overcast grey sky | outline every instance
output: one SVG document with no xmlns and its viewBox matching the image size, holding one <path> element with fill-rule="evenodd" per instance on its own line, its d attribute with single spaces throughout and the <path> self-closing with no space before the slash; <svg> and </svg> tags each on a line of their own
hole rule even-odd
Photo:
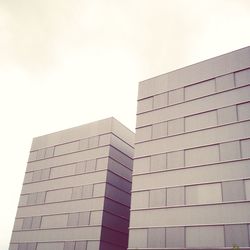
<svg viewBox="0 0 250 250">
<path fill-rule="evenodd" d="M 37 136 L 108 117 L 113 116 L 134 131 L 138 82 L 157 75 L 215 56 L 250 45 L 250 0 L 56 0 L 0 0 L 0 97 L 1 127 L 0 131 L 1 167 L 0 193 L 1 197 L 0 216 L 0 249 L 8 249 L 8 247 L 32 138 Z"/>
</svg>

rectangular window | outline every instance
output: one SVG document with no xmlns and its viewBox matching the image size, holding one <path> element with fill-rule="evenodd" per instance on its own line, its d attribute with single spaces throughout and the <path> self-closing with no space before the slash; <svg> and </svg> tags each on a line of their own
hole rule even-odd
<svg viewBox="0 0 250 250">
<path fill-rule="evenodd" d="M 151 127 L 153 128 L 152 134 L 152 138 L 154 139 L 162 137 L 166 137 L 168 132 L 167 126 L 168 124 L 167 122 L 163 122 L 161 123 L 155 124 Z"/>
<path fill-rule="evenodd" d="M 214 183 L 216 184 L 198 185 L 194 186 L 190 186 L 186 187 L 186 204 L 188 205 L 195 204 L 199 204 L 214 203 L 221 202 L 222 200 L 221 188 L 221 184 L 219 183 Z"/>
<path fill-rule="evenodd" d="M 149 206 L 149 191 L 142 191 L 140 192 L 133 192 L 132 195 L 131 208 L 133 209 L 144 208 L 148 208 Z"/>
<path fill-rule="evenodd" d="M 152 110 L 153 106 L 153 98 L 151 97 L 146 99 L 140 100 L 138 101 L 137 106 L 137 113 L 140 113 Z"/>
<path fill-rule="evenodd" d="M 83 186 L 83 189 L 82 198 L 91 198 L 93 195 L 93 185 L 91 184 L 92 185 L 87 185 Z"/>
<path fill-rule="evenodd" d="M 151 248 L 165 248 L 165 239 L 166 235 L 165 232 L 165 228 L 149 228 L 148 231 L 148 247 Z"/>
<path fill-rule="evenodd" d="M 168 121 L 168 134 L 169 136 L 179 134 L 184 133 L 184 118 L 178 118 L 180 119 L 176 119 Z"/>
<path fill-rule="evenodd" d="M 211 80 L 210 80 L 198 83 L 197 84 L 185 87 L 185 100 L 189 100 L 201 97 L 206 96 L 210 94 L 215 93 L 215 80 L 213 79 Z"/>
<path fill-rule="evenodd" d="M 247 247 L 249 246 L 248 237 L 248 230 L 247 225 L 225 225 L 225 235 L 226 247 L 230 247 L 231 248 L 235 246 L 236 245 L 240 247 Z"/>
<path fill-rule="evenodd" d="M 187 227 L 186 230 L 186 247 L 205 248 L 220 247 L 224 247 L 224 231 L 223 226 L 209 226 L 207 227 Z"/>
<path fill-rule="evenodd" d="M 81 186 L 77 186 L 79 187 L 73 187 L 72 194 L 72 198 L 71 196 L 72 200 L 78 199 L 81 199 L 82 197 L 82 193 L 83 187 Z"/>
<path fill-rule="evenodd" d="M 94 136 L 96 137 L 91 137 L 87 140 L 89 140 L 88 145 L 89 149 L 90 148 L 98 147 L 99 141 L 99 136 Z"/>
<path fill-rule="evenodd" d="M 166 189 L 159 189 L 157 190 L 151 190 L 150 193 L 150 207 L 161 207 L 166 205 Z"/>
<path fill-rule="evenodd" d="M 185 200 L 184 199 L 185 195 L 184 194 L 184 187 L 175 187 L 171 188 L 167 188 L 167 206 L 173 206 L 184 205 Z"/>
<path fill-rule="evenodd" d="M 186 117 L 185 120 L 185 131 L 188 132 L 203 129 L 216 126 L 217 124 L 217 112 L 215 111 L 209 111 L 211 112 L 207 112 L 191 116 Z"/>
<path fill-rule="evenodd" d="M 222 182 L 223 200 L 224 201 L 232 201 L 243 200 L 245 199 L 244 184 L 242 180 L 237 180 L 239 181 L 234 181 Z"/>
<path fill-rule="evenodd" d="M 234 74 L 232 73 L 230 74 L 224 75 L 216 78 L 216 88 L 217 92 L 223 91 L 234 88 Z"/>
<path fill-rule="evenodd" d="M 87 242 L 85 241 L 77 241 L 75 246 L 75 250 L 87 250 Z"/>
<path fill-rule="evenodd" d="M 68 221 L 67 225 L 70 226 L 77 226 L 79 222 L 79 213 L 72 213 L 68 215 Z"/>
<path fill-rule="evenodd" d="M 167 168 L 170 169 L 176 168 L 180 168 L 184 167 L 184 152 L 183 150 L 181 151 L 177 151 L 168 153 L 167 156 Z"/>
<path fill-rule="evenodd" d="M 75 250 L 75 242 L 73 241 L 69 241 L 71 242 L 65 242 L 64 245 L 64 249 L 62 250 Z"/>
<path fill-rule="evenodd" d="M 81 212 L 79 215 L 79 224 L 80 226 L 85 225 L 89 225 L 90 219 L 90 212 Z"/>
<path fill-rule="evenodd" d="M 178 89 L 177 89 L 170 91 L 169 92 L 168 99 L 169 105 L 172 105 L 180 103 L 184 101 L 184 89 L 182 88 Z"/>
<path fill-rule="evenodd" d="M 132 248 L 147 248 L 147 229 L 131 229 L 129 235 L 129 247 Z"/>
<path fill-rule="evenodd" d="M 241 156 L 240 151 L 240 145 L 239 141 L 232 141 L 234 142 L 229 142 L 220 144 L 220 157 L 221 161 L 225 161 L 232 160 L 240 159 Z"/>
<path fill-rule="evenodd" d="M 166 154 L 157 154 L 159 155 L 155 155 L 151 156 L 151 171 L 165 170 L 167 167 L 167 159 Z"/>
<path fill-rule="evenodd" d="M 154 96 L 154 109 L 160 108 L 164 107 L 168 105 L 168 92 L 165 93 L 157 95 Z"/>
<path fill-rule="evenodd" d="M 96 159 L 94 159 L 86 161 L 86 170 L 84 171 L 88 172 L 92 172 L 95 171 L 96 163 Z"/>
<path fill-rule="evenodd" d="M 219 162 L 219 146 L 217 145 L 211 145 L 213 146 L 209 146 L 191 149 L 185 150 L 185 165 L 188 166 L 201 165 L 206 164 Z"/>
<path fill-rule="evenodd" d="M 223 108 L 219 109 L 218 110 L 218 121 L 219 125 L 222 125 L 234 122 L 238 121 L 237 120 L 237 113 L 236 106 L 230 106 L 228 107 Z"/>
<path fill-rule="evenodd" d="M 174 227 L 170 228 L 166 228 L 166 247 L 169 248 L 184 248 L 185 246 L 185 234 L 184 227 Z"/>
</svg>

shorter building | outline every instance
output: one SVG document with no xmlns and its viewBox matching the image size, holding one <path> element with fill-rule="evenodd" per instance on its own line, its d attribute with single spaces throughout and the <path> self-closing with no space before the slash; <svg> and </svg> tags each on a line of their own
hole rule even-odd
<svg viewBox="0 0 250 250">
<path fill-rule="evenodd" d="M 33 140 L 16 217 L 9 250 L 123 250 L 127 250 L 130 201 L 131 181 L 133 158 L 133 150 L 134 134 L 114 118 L 109 118 L 100 121 L 35 138 Z"/>
</svg>

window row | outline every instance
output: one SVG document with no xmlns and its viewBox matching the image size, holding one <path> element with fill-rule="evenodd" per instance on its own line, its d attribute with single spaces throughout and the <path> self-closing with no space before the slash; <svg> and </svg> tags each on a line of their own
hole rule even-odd
<svg viewBox="0 0 250 250">
<path fill-rule="evenodd" d="M 144 99 L 138 101 L 137 112 L 138 114 L 156 109 L 161 108 L 191 100 L 224 91 L 235 88 L 235 84 L 237 88 L 238 87 L 250 84 L 250 68 L 245 70 L 241 71 L 218 77 L 217 78 L 201 82 L 196 84 L 173 90 Z"/>
<path fill-rule="evenodd" d="M 13 244 L 15 243 L 10 244 L 10 250 L 45 250 L 43 249 L 50 250 L 98 250 L 99 248 L 99 242 L 97 241 L 69 241 L 67 242 L 54 242 L 46 243 L 41 242 L 23 243 L 19 243 Z"/>
<path fill-rule="evenodd" d="M 235 181 L 228 181 L 220 183 L 205 184 L 199 185 L 186 186 L 174 187 L 159 189 L 145 191 L 141 191 L 132 193 L 132 203 L 131 208 L 136 209 L 172 206 L 195 205 L 237 201 L 250 200 L 250 180 L 237 180 Z"/>
<path fill-rule="evenodd" d="M 32 193 L 24 195 L 21 195 L 20 199 L 19 206 L 35 205 L 48 203 L 55 202 L 67 201 L 71 200 L 82 199 L 92 198 L 97 193 L 99 194 L 98 189 L 99 189 L 99 185 L 103 185 L 101 184 L 89 184 L 91 185 L 77 186 L 77 187 L 61 189 L 48 191 Z M 104 196 L 104 190 L 102 193 L 103 193 Z"/>
<path fill-rule="evenodd" d="M 102 216 L 102 212 L 96 211 L 87 211 L 83 212 L 79 212 L 67 214 L 52 215 L 46 216 L 39 216 L 20 218 L 16 219 L 18 220 L 15 227 L 15 230 L 22 230 L 43 229 L 55 228 L 74 227 L 82 226 L 95 225 L 100 225 L 101 223 Z"/>
<path fill-rule="evenodd" d="M 207 112 L 185 117 L 176 119 L 154 124 L 149 126 L 138 128 L 136 131 L 136 142 L 140 142 L 148 140 L 156 139 L 169 136 L 172 136 L 188 132 L 209 128 L 245 120 L 250 119 L 250 102 L 241 104 L 230 106 Z"/>
<path fill-rule="evenodd" d="M 29 161 L 33 161 L 50 158 L 51 157 L 75 152 L 94 148 L 100 146 L 108 145 L 110 142 L 112 134 L 103 134 L 105 135 L 95 136 L 91 137 L 59 145 L 41 149 L 34 151 L 30 152 Z"/>
<path fill-rule="evenodd" d="M 38 170 L 31 172 L 26 173 L 24 183 L 28 183 L 47 180 L 57 178 L 75 175 L 78 174 L 88 173 L 107 168 L 108 162 L 108 158 L 100 158 L 98 159 L 93 159 L 79 162 L 71 164 L 55 167 L 44 169 Z"/>
<path fill-rule="evenodd" d="M 91 184 L 82 186 L 78 186 L 74 187 L 48 191 L 26 194 L 20 196 L 19 206 L 26 206 L 58 202 L 86 199 L 92 198 L 103 197 L 105 196 L 117 202 L 130 207 L 130 192 L 127 192 L 119 188 L 108 183 L 97 183 L 95 184 Z"/>
<path fill-rule="evenodd" d="M 140 158 L 134 160 L 134 166 L 133 173 L 138 174 L 158 171 L 170 169 L 174 169 L 186 167 L 191 166 L 196 166 L 216 163 L 237 160 L 250 158 L 250 139 L 244 139 L 246 140 L 234 141 L 218 144 L 196 148 L 187 149 L 185 150 L 177 151 L 154 155 L 146 157 Z"/>
<path fill-rule="evenodd" d="M 129 249 L 146 248 L 179 248 L 192 247 L 203 248 L 226 247 L 233 247 L 236 245 L 239 247 L 250 247 L 249 236 L 249 225 L 245 224 L 237 224 L 235 225 L 206 226 L 184 227 L 156 228 L 138 229 L 131 229 L 129 233 Z"/>
</svg>

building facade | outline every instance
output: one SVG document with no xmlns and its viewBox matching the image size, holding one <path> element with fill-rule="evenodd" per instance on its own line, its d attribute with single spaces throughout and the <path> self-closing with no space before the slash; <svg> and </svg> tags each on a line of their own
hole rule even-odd
<svg viewBox="0 0 250 250">
<path fill-rule="evenodd" d="M 250 46 L 242 49 L 192 65 L 142 82 L 139 86 L 134 164 L 132 186 L 132 196 L 129 241 L 129 249 L 218 249 L 230 248 L 234 246 L 249 249 L 250 245 L 250 104 Z"/>
<path fill-rule="evenodd" d="M 32 145 L 25 175 L 9 250 L 114 250 L 127 250 L 132 169 L 133 159 L 133 153 L 134 133 L 129 130 L 112 117 L 104 120 L 39 137 L 33 139 Z"/>
</svg>

